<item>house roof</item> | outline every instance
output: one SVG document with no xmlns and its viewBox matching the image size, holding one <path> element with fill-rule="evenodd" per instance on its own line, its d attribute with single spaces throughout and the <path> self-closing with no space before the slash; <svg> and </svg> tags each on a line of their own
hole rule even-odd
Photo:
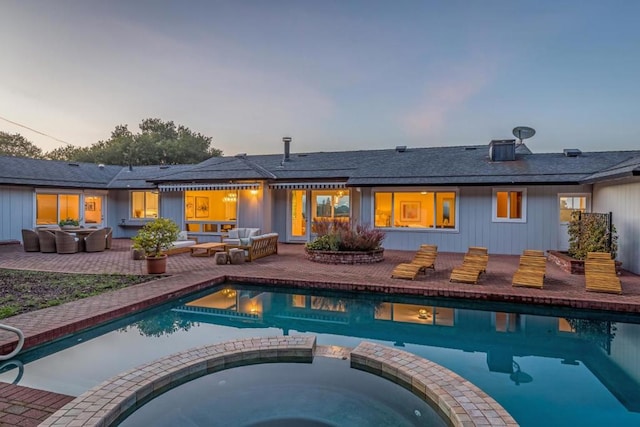
<svg viewBox="0 0 640 427">
<path fill-rule="evenodd" d="M 515 161 L 490 161 L 488 145 L 484 145 L 331 152 L 294 153 L 285 161 L 282 154 L 214 157 L 195 165 L 147 166 L 126 167 L 118 166 L 101 166 L 89 163 L 75 163 L 14 157 L 0 157 L 0 184 L 107 189 L 153 188 L 160 183 L 191 183 L 265 180 L 270 181 L 342 181 L 349 186 L 474 185 L 577 184 L 597 182 L 627 176 L 640 175 L 640 151 L 616 151 L 584 152 L 572 158 L 562 153 L 531 153 L 525 144 L 517 145 Z"/>
<path fill-rule="evenodd" d="M 26 185 L 46 187 L 81 188 L 104 189 L 122 168 L 121 166 L 101 165 L 90 163 L 81 163 L 36 159 L 20 157 L 0 156 L 0 184 L 13 185 Z"/>
</svg>

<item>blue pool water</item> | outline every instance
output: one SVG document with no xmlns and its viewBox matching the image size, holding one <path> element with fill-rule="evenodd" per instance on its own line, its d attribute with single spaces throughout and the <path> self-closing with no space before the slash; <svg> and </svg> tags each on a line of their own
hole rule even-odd
<svg viewBox="0 0 640 427">
<path fill-rule="evenodd" d="M 0 375 L 0 381 L 11 382 L 20 377 L 19 384 L 76 396 L 115 374 L 166 355 L 192 347 L 246 337 L 304 334 L 315 334 L 318 345 L 356 346 L 363 340 L 394 346 L 441 364 L 474 383 L 498 401 L 523 426 L 565 426 L 640 425 L 640 317 L 585 312 L 553 311 L 536 307 L 499 305 L 482 305 L 478 302 L 388 297 L 365 295 L 296 291 L 244 286 L 230 286 L 176 302 L 169 306 L 110 324 L 19 356 L 18 364 L 25 364 L 21 372 L 12 365 Z"/>
</svg>

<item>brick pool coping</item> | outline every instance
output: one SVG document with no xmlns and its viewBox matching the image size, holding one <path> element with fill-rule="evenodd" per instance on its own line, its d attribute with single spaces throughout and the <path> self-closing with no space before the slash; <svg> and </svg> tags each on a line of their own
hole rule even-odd
<svg viewBox="0 0 640 427">
<path fill-rule="evenodd" d="M 311 363 L 315 355 L 317 337 L 300 335 L 242 339 L 204 346 L 170 355 L 119 374 L 84 393 L 66 405 L 40 424 L 41 427 L 73 427 L 82 426 L 107 427 L 124 419 L 139 407 L 154 397 L 195 378 L 234 367 L 252 364 L 286 362 Z M 510 426 L 518 425 L 502 406 L 477 387 L 451 371 L 435 363 L 403 351 L 363 341 L 350 353 L 351 367 L 375 374 L 395 382 L 411 391 L 434 407 L 443 418 L 453 426 L 497 425 Z"/>
</svg>

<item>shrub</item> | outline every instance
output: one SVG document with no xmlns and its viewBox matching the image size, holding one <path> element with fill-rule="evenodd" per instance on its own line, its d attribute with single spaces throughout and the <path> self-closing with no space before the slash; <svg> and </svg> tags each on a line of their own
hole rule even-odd
<svg viewBox="0 0 640 427">
<path fill-rule="evenodd" d="M 313 226 L 318 237 L 314 240 L 306 244 L 307 248 L 313 250 L 342 251 L 370 251 L 380 249 L 383 241 L 385 237 L 385 233 L 376 229 L 371 229 L 369 225 L 357 225 L 353 227 L 350 222 L 335 220 L 315 220 Z"/>
<path fill-rule="evenodd" d="M 79 221 L 75 219 L 70 218 L 66 218 L 66 219 L 60 221 L 59 224 L 60 227 L 65 226 L 79 226 Z"/>
<path fill-rule="evenodd" d="M 612 223 L 609 231 L 609 219 L 608 215 L 602 214 L 585 214 L 575 210 L 571 215 L 571 219 L 568 226 L 569 240 L 569 246 L 568 255 L 574 258 L 584 260 L 589 252 L 610 252 L 614 260 L 616 258 L 617 250 L 617 236 L 615 227 Z M 611 245 L 609 247 L 609 241 L 611 241 Z"/>
<path fill-rule="evenodd" d="M 170 248 L 178 236 L 179 228 L 173 220 L 166 218 L 158 218 L 145 224 L 143 228 L 138 231 L 137 235 L 132 238 L 134 248 L 144 251 L 146 257 L 160 257 L 162 253 Z"/>
</svg>

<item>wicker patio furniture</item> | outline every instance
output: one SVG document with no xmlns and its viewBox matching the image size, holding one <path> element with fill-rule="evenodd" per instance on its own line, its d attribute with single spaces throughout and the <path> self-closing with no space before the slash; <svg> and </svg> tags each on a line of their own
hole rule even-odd
<svg viewBox="0 0 640 427">
<path fill-rule="evenodd" d="M 40 246 L 40 251 L 44 253 L 51 253 L 56 252 L 56 241 L 54 232 L 42 229 L 37 230 Z"/>
<path fill-rule="evenodd" d="M 79 251 L 80 243 L 80 239 L 73 235 L 64 231 L 55 231 L 55 236 L 56 252 L 59 254 L 67 254 L 76 253 Z"/>
<path fill-rule="evenodd" d="M 106 236 L 107 230 L 103 228 L 94 231 L 90 234 L 84 237 L 84 246 L 86 252 L 98 252 L 106 250 L 106 243 L 107 241 Z"/>
<path fill-rule="evenodd" d="M 22 233 L 23 247 L 25 252 L 40 252 L 40 246 L 38 233 L 32 230 L 28 229 L 22 229 Z"/>
</svg>

